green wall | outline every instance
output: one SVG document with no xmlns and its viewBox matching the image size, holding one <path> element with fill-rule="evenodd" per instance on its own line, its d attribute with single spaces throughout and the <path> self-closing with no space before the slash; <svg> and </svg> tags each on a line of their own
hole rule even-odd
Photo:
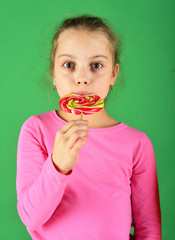
<svg viewBox="0 0 175 240">
<path fill-rule="evenodd" d="M 175 198 L 174 185 L 175 150 L 174 143 L 175 124 L 174 119 L 175 61 L 175 50 L 174 46 L 175 40 L 174 25 L 175 21 L 174 6 L 174 1 L 151 0 L 143 1 L 116 0 L 110 1 L 82 1 L 78 0 L 54 1 L 32 0 L 28 1 L 20 0 L 12 1 L 8 0 L 0 3 L 0 19 L 1 29 L 0 46 L 1 116 L 1 166 L 0 170 L 1 196 L 0 201 L 1 225 L 0 239 L 13 239 L 24 240 L 31 239 L 25 227 L 19 218 L 16 207 L 17 202 L 16 195 L 16 157 L 19 132 L 24 121 L 31 116 L 54 109 L 58 109 L 58 98 L 52 88 L 48 99 L 47 92 L 40 89 L 38 84 L 48 66 L 48 57 L 51 39 L 56 25 L 63 19 L 78 14 L 88 13 L 108 19 L 120 34 L 123 44 L 121 60 L 121 78 L 126 82 L 125 87 L 121 89 L 117 86 L 111 93 L 108 106 L 108 112 L 112 117 L 146 133 L 152 141 L 156 157 L 162 218 L 162 238 L 170 240 L 174 238 L 174 217 L 175 213 L 174 202 Z M 115 95 L 119 89 L 120 96 Z"/>
</svg>

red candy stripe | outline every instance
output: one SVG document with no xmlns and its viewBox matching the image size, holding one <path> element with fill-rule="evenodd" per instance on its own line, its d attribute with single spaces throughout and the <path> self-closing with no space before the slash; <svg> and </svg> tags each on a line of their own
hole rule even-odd
<svg viewBox="0 0 175 240">
<path fill-rule="evenodd" d="M 63 111 L 77 115 L 81 114 L 82 111 L 84 115 L 92 114 L 99 111 L 103 108 L 104 104 L 103 99 L 102 99 L 97 95 L 92 94 L 88 95 L 69 94 L 66 95 L 60 99 L 59 104 L 60 107 Z"/>
</svg>

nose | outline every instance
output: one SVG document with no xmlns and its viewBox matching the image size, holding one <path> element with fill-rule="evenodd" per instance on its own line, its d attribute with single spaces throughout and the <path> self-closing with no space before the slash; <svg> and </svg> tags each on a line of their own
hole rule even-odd
<svg viewBox="0 0 175 240">
<path fill-rule="evenodd" d="M 78 82 L 77 80 L 77 84 L 81 84 L 82 85 L 86 84 L 87 85 L 88 84 L 86 80 L 79 80 Z"/>
<path fill-rule="evenodd" d="M 83 85 L 88 85 L 90 82 L 90 78 L 89 73 L 84 70 L 85 71 L 81 70 L 82 71 L 78 70 L 80 71 L 77 70 L 77 75 L 76 73 L 75 80 L 76 84 Z"/>
</svg>

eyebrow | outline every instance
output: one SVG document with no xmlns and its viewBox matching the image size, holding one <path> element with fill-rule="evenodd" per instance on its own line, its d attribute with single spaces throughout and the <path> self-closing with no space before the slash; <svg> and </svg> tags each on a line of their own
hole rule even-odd
<svg viewBox="0 0 175 240">
<path fill-rule="evenodd" d="M 96 55 L 92 57 L 89 59 L 93 59 L 98 57 L 102 57 L 107 59 L 108 60 L 107 56 L 103 55 Z M 59 58 L 65 56 L 66 56 L 74 58 L 76 58 L 72 55 L 66 54 L 62 54 L 57 57 Z"/>
</svg>

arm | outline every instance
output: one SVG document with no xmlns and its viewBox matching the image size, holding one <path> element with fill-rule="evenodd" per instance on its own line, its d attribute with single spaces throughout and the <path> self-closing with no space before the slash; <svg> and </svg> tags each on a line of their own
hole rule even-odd
<svg viewBox="0 0 175 240">
<path fill-rule="evenodd" d="M 134 238 L 137 240 L 161 240 L 161 215 L 159 197 L 159 193 L 157 176 L 156 161 L 153 147 L 151 142 L 145 133 L 145 137 L 142 143 L 141 141 L 134 152 L 133 161 L 133 170 L 131 180 L 131 198 L 133 218 L 133 225 L 135 230 L 134 233 Z"/>
<path fill-rule="evenodd" d="M 21 129 L 18 141 L 17 156 L 17 174 L 16 178 L 17 200 L 17 209 L 20 217 L 22 221 L 26 226 L 29 230 L 35 230 L 46 222 L 51 216 L 60 202 L 62 198 L 67 184 L 71 176 L 72 171 L 65 175 L 59 172 L 55 167 L 53 163 L 51 154 L 48 155 L 43 142 L 39 138 L 34 125 L 33 116 L 25 121 Z"/>
</svg>

